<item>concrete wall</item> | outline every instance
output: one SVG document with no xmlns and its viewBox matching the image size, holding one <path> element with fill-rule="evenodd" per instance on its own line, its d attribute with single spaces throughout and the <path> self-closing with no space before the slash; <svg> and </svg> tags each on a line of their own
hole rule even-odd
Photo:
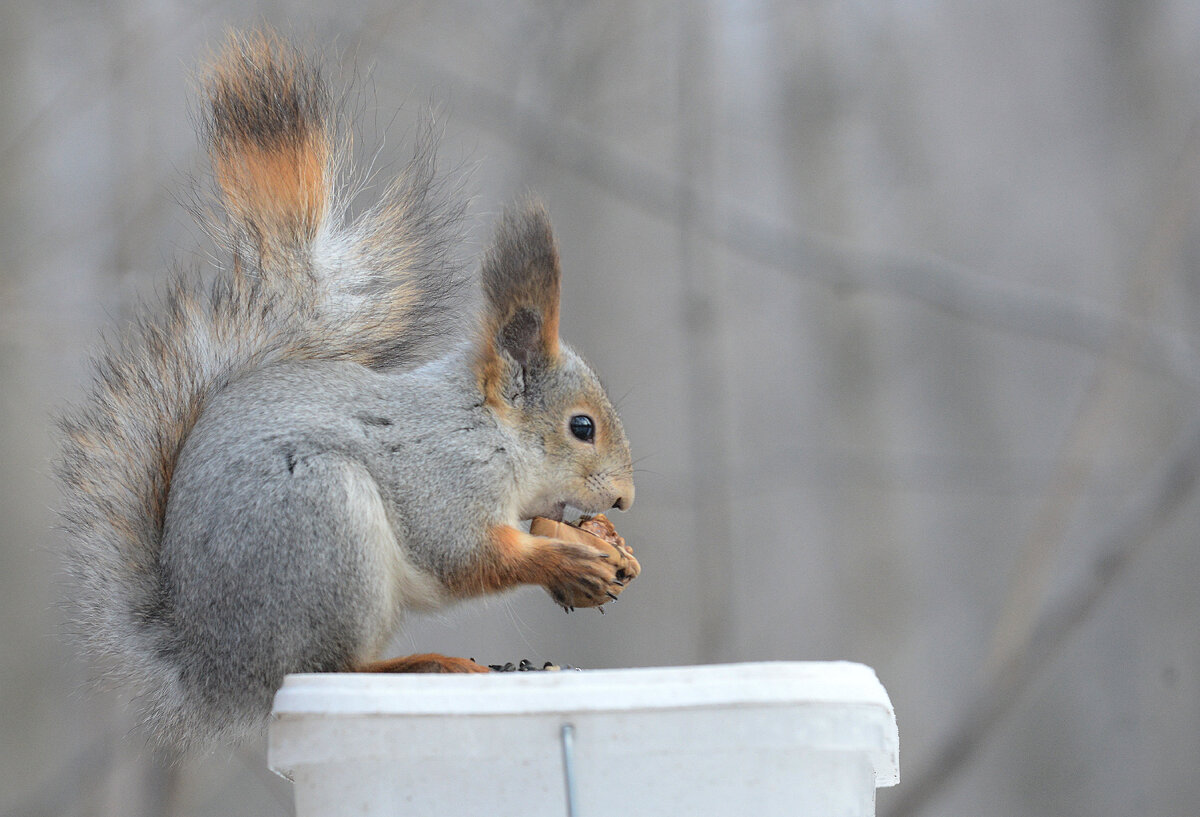
<svg viewBox="0 0 1200 817">
<path fill-rule="evenodd" d="M 1193 765 L 1200 752 L 1200 564 L 1194 484 L 1197 363 L 1196 193 L 1200 170 L 1200 8 L 1188 3 L 897 2 L 515 3 L 215 3 L 51 1 L 0 6 L 0 712 L 0 815 L 287 815 L 289 790 L 265 771 L 260 747 L 173 765 L 144 751 L 118 698 L 76 694 L 87 672 L 57 633 L 51 410 L 81 393 L 89 347 L 175 264 L 201 264 L 200 238 L 176 200 L 204 167 L 189 127 L 190 70 L 229 26 L 267 20 L 348 65 L 363 142 L 402 162 L 410 128 L 431 99 L 441 105 L 446 163 L 471 166 L 476 245 L 504 203 L 533 190 L 549 204 L 566 268 L 563 332 L 597 367 L 620 404 L 638 461 L 638 504 L 617 522 L 642 559 L 644 574 L 608 615 L 564 615 L 536 588 L 410 623 L 395 651 L 441 650 L 494 662 L 530 657 L 593 667 L 772 659 L 854 659 L 877 668 L 900 719 L 902 785 L 879 795 L 881 815 L 1101 815 L 1193 813 L 1200 791 Z"/>
</svg>

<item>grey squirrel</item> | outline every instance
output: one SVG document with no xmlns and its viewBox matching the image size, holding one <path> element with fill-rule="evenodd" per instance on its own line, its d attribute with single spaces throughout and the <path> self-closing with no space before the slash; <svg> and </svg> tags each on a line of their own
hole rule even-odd
<svg viewBox="0 0 1200 817">
<path fill-rule="evenodd" d="M 403 614 L 525 584 L 541 585 L 567 610 L 613 600 L 639 568 L 628 550 L 531 535 L 520 523 L 537 516 L 559 519 L 568 505 L 587 513 L 629 508 L 635 498 L 629 445 L 617 415 L 593 371 L 558 337 L 560 267 L 547 215 L 535 204 L 506 213 L 481 263 L 482 304 L 468 332 L 458 330 L 468 280 L 449 252 L 458 240 L 463 207 L 442 200 L 429 151 L 422 151 L 375 205 L 347 224 L 346 149 L 320 69 L 274 33 L 232 34 L 209 71 L 202 128 L 219 194 L 219 214 L 212 226 L 228 254 L 210 281 L 178 280 L 158 308 L 146 309 L 98 357 L 92 391 L 60 419 L 66 442 L 56 468 L 63 489 L 73 627 L 109 677 L 133 690 L 152 741 L 184 749 L 240 740 L 261 731 L 286 673 L 337 671 L 488 671 L 470 660 L 433 654 L 378 660 Z M 445 351 L 434 354 L 454 330 L 462 335 Z"/>
</svg>

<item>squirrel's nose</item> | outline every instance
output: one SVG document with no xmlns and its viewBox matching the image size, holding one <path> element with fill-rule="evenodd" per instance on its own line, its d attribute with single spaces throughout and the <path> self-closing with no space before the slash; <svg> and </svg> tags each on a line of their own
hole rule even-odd
<svg viewBox="0 0 1200 817">
<path fill-rule="evenodd" d="M 622 492 L 616 499 L 612 507 L 619 510 L 624 511 L 628 510 L 633 504 L 635 492 L 631 482 L 627 486 L 623 486 Z"/>
</svg>

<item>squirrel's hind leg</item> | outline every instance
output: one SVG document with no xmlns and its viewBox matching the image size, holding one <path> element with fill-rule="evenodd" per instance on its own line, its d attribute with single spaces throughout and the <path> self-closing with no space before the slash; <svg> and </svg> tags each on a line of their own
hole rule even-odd
<svg viewBox="0 0 1200 817">
<path fill-rule="evenodd" d="M 434 653 L 426 653 L 399 657 L 371 662 L 355 668 L 354 672 L 392 673 L 485 673 L 490 671 L 488 667 L 481 665 L 470 659 L 452 657 Z"/>
</svg>

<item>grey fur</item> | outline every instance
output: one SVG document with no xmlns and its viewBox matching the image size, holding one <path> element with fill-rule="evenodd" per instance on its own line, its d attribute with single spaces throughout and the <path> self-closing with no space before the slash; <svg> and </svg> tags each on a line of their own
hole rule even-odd
<svg viewBox="0 0 1200 817">
<path fill-rule="evenodd" d="M 537 208 L 509 213 L 489 258 L 493 290 L 511 293 L 476 316 L 465 315 L 462 269 L 452 261 L 461 230 L 461 202 L 441 197 L 426 149 L 378 205 L 353 224 L 324 220 L 297 246 L 301 230 L 272 240 L 294 242 L 269 268 L 237 239 L 228 242 L 232 260 L 207 284 L 181 278 L 160 307 L 143 308 L 137 321 L 100 355 L 91 395 L 60 419 L 66 440 L 56 468 L 63 488 L 71 621 L 79 642 L 100 664 L 105 678 L 125 686 L 137 699 L 151 739 L 186 749 L 242 739 L 263 729 L 274 693 L 287 672 L 348 670 L 377 656 L 407 611 L 453 602 L 446 579 L 470 566 L 488 544 L 488 528 L 559 511 L 565 503 L 593 513 L 633 502 L 629 448 L 619 421 L 595 375 L 568 347 L 545 348 L 529 336 L 515 358 L 497 337 L 516 313 L 545 327 L 558 307 L 557 261 L 544 212 Z M 593 414 L 601 431 L 593 445 L 570 438 L 568 419 L 579 410 Z M 492 358 L 495 394 L 481 386 L 480 366 Z M 532 245 L 554 269 L 524 263 Z M 460 339 L 441 357 L 433 352 L 452 334 Z M 269 86 L 251 98 L 272 99 Z"/>
<path fill-rule="evenodd" d="M 616 500 L 611 485 L 603 485 L 598 498 L 572 478 L 551 486 L 545 478 L 565 463 L 548 463 L 543 441 L 503 422 L 483 402 L 468 364 L 471 349 L 466 349 L 413 371 L 386 373 L 343 361 L 276 364 L 242 378 L 212 399 L 181 453 L 167 514 L 161 557 L 163 604 L 154 616 L 178 670 L 178 697 L 153 701 L 150 718 L 176 742 L 185 741 L 198 721 L 217 738 L 236 738 L 265 724 L 274 692 L 287 672 L 349 671 L 392 635 L 401 609 L 382 609 L 374 559 L 343 486 L 348 477 L 365 481 L 380 493 L 396 545 L 419 571 L 438 581 L 468 567 L 492 524 L 513 524 L 565 502 L 591 512 L 606 510 Z M 533 507 L 514 506 L 515 498 L 532 487 L 552 497 Z M 617 466 L 629 464 L 623 436 L 617 448 Z M 562 389 L 561 384 L 539 384 L 541 394 Z M 196 711 L 178 708 L 181 699 Z"/>
</svg>

